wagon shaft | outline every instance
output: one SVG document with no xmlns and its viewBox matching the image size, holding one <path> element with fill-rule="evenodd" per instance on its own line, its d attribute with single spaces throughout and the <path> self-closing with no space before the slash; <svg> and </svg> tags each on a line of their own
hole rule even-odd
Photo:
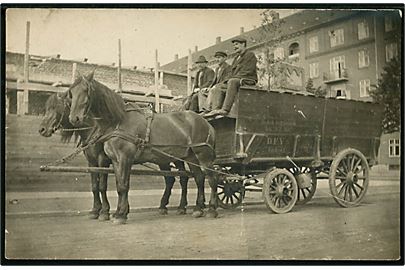
<svg viewBox="0 0 405 270">
<path fill-rule="evenodd" d="M 113 168 L 91 167 L 67 167 L 47 166 L 41 166 L 39 171 L 48 172 L 68 172 L 91 173 L 107 173 L 111 174 L 115 173 Z M 165 171 L 155 170 L 157 171 L 149 170 L 131 169 L 131 173 L 129 174 L 136 175 L 145 175 L 168 176 L 184 176 L 193 177 L 191 173 L 190 172 L 178 171 Z"/>
</svg>

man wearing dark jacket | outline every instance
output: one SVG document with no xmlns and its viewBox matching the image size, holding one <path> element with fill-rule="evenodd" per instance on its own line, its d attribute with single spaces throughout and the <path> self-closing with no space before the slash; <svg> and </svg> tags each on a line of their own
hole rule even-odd
<svg viewBox="0 0 405 270">
<path fill-rule="evenodd" d="M 212 94 L 213 90 L 215 93 L 215 88 L 223 86 L 223 83 L 228 80 L 232 72 L 231 66 L 226 62 L 227 56 L 226 52 L 221 51 L 217 51 L 214 56 L 218 62 L 218 66 L 215 70 L 215 76 L 213 82 L 210 87 L 211 88 L 206 90 L 208 91 L 200 91 L 199 94 L 199 101 L 200 107 L 204 110 L 211 110 L 211 106 Z"/>
<path fill-rule="evenodd" d="M 205 115 L 207 117 L 218 115 L 227 115 L 231 109 L 233 103 L 241 84 L 241 80 L 243 80 L 247 83 L 252 85 L 256 84 L 257 80 L 257 59 L 254 53 L 246 50 L 247 41 L 244 38 L 238 37 L 232 40 L 233 45 L 234 49 L 237 53 L 235 57 L 231 66 L 232 70 L 232 73 L 229 80 L 227 82 L 227 89 L 216 89 L 212 94 L 212 106 L 213 110 Z M 225 94 L 225 98 L 222 104 L 222 99 Z"/>
<path fill-rule="evenodd" d="M 195 63 L 196 63 L 199 70 L 198 70 L 196 74 L 194 83 L 193 92 L 188 98 L 185 105 L 184 106 L 186 110 L 191 110 L 197 112 L 199 111 L 198 96 L 198 92 L 203 91 L 207 88 L 211 86 L 213 82 L 215 74 L 213 70 L 207 67 L 208 62 L 205 57 L 201 55 L 197 60 Z"/>
</svg>

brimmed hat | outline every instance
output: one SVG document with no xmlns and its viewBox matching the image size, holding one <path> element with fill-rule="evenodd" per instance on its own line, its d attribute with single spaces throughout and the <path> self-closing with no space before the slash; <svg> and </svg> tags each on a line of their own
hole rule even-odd
<svg viewBox="0 0 405 270">
<path fill-rule="evenodd" d="M 245 38 L 241 37 L 236 37 L 232 39 L 231 42 L 233 43 L 235 42 L 247 44 L 247 40 Z"/>
<path fill-rule="evenodd" d="M 196 61 L 195 63 L 208 63 L 208 60 L 207 62 L 206 58 L 202 55 L 200 56 L 199 57 Z"/>
<path fill-rule="evenodd" d="M 217 53 L 216 51 L 214 57 L 220 56 L 225 57 L 227 57 L 227 54 L 225 52 L 221 51 L 217 51 Z"/>
</svg>

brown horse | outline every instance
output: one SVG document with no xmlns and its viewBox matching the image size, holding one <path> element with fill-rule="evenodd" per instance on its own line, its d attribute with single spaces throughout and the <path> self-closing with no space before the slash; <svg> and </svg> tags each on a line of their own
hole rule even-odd
<svg viewBox="0 0 405 270">
<path fill-rule="evenodd" d="M 60 128 L 61 130 L 61 138 L 62 142 L 69 142 L 74 135 L 76 141 L 78 136 L 82 142 L 86 141 L 92 133 L 92 129 L 88 128 L 94 126 L 94 121 L 87 119 L 83 125 L 83 129 L 75 130 L 73 125 L 69 121 L 68 117 L 70 113 L 70 105 L 71 101 L 67 98 L 67 92 L 51 95 L 47 100 L 45 106 L 46 111 L 39 128 L 39 133 L 45 137 L 49 137 Z M 93 197 L 93 207 L 88 216 L 92 219 L 108 220 L 110 207 L 106 194 L 107 188 L 107 182 L 108 174 L 96 173 L 91 173 L 91 177 Z M 104 152 L 104 148 L 103 143 L 97 143 L 88 147 L 84 152 L 86 158 L 88 162 L 88 166 L 95 167 L 109 167 L 111 161 Z M 167 214 L 167 207 L 171 193 L 172 188 L 176 178 L 172 176 L 165 176 L 165 189 L 161 200 L 159 209 L 161 214 Z M 180 214 L 185 214 L 187 205 L 187 194 L 188 176 L 180 176 L 180 183 L 182 191 L 181 198 L 177 213 Z M 185 171 L 184 162 L 176 162 L 175 164 L 177 169 Z M 160 169 L 164 170 L 170 170 L 169 163 Z M 101 201 L 99 194 L 101 194 Z"/>
<path fill-rule="evenodd" d="M 62 142 L 69 142 L 74 135 L 76 140 L 79 136 L 81 142 L 87 141 L 92 131 L 92 127 L 96 124 L 88 118 L 81 126 L 82 129 L 73 130 L 74 126 L 70 123 L 68 118 L 70 111 L 69 101 L 67 98 L 67 92 L 51 95 L 46 102 L 45 109 L 45 114 L 41 122 L 39 129 L 40 134 L 45 137 L 50 137 L 56 130 L 61 129 L 61 138 Z M 92 219 L 109 220 L 109 215 L 110 205 L 107 198 L 107 182 L 108 174 L 96 173 L 91 173 L 91 179 L 93 198 L 93 207 L 88 216 Z M 84 154 L 88 162 L 88 166 L 93 167 L 110 167 L 111 161 L 104 152 L 103 143 L 97 143 L 85 149 Z"/>
<path fill-rule="evenodd" d="M 193 112 L 178 112 L 159 114 L 154 115 L 153 119 L 149 117 L 141 110 L 133 110 L 126 112 L 123 99 L 107 87 L 93 79 L 93 73 L 85 77 L 81 75 L 68 90 L 72 102 L 69 120 L 75 126 L 82 124 L 88 116 L 93 117 L 97 124 L 100 135 L 99 139 L 104 141 L 104 150 L 112 161 L 116 178 L 118 197 L 117 209 L 115 215 L 115 222 L 121 224 L 126 222 L 129 209 L 128 196 L 130 171 L 132 164 L 150 162 L 160 165 L 180 160 L 186 161 L 195 179 L 198 190 L 196 205 L 192 216 L 198 217 L 202 216 L 205 205 L 204 186 L 205 175 L 208 176 L 211 189 L 210 207 L 208 211 L 209 216 L 217 217 L 217 182 L 214 171 L 211 169 L 215 156 L 214 144 L 215 140 L 215 132 L 213 128 L 204 118 Z"/>
</svg>

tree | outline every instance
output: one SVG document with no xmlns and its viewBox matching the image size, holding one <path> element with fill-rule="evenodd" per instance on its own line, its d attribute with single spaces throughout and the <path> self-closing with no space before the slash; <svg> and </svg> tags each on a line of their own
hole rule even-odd
<svg viewBox="0 0 405 270">
<path fill-rule="evenodd" d="M 277 11 L 270 9 L 268 9 L 261 13 L 262 21 L 260 31 L 261 29 L 261 38 L 257 41 L 265 43 L 264 44 L 263 48 L 258 56 L 258 64 L 259 68 L 258 71 L 259 81 L 265 82 L 265 87 L 277 89 L 282 87 L 287 79 L 286 74 L 286 63 L 288 60 L 284 57 L 280 57 L 279 55 L 275 55 L 274 50 L 282 43 L 282 26 L 285 22 L 284 19 L 280 19 Z M 294 60 L 291 60 L 292 63 Z"/>
<path fill-rule="evenodd" d="M 314 94 L 315 96 L 320 97 L 325 97 L 327 92 L 325 88 L 321 86 L 315 88 L 313 84 L 313 80 L 310 78 L 309 78 L 306 84 L 305 89 L 307 91 Z"/>
<path fill-rule="evenodd" d="M 394 58 L 385 66 L 377 85 L 376 88 L 370 91 L 370 94 L 373 100 L 384 105 L 384 115 L 382 123 L 382 126 L 384 133 L 390 133 L 395 132 L 400 130 L 401 118 L 401 84 L 402 80 L 401 73 L 401 62 L 398 58 Z"/>
</svg>

